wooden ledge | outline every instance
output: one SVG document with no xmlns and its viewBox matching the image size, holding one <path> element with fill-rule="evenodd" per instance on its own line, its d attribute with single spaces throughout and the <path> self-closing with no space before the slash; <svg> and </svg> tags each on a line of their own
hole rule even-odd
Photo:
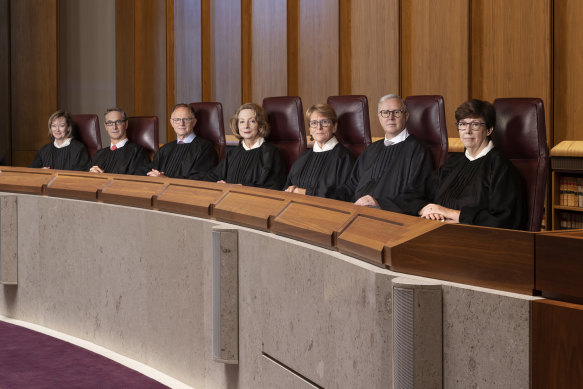
<svg viewBox="0 0 583 389">
<path fill-rule="evenodd" d="M 583 141 L 562 141 L 550 150 L 550 157 L 583 157 Z"/>
</svg>

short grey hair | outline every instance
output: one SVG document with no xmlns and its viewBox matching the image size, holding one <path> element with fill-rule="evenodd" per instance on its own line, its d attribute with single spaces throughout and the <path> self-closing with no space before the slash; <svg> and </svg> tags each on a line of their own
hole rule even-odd
<svg viewBox="0 0 583 389">
<path fill-rule="evenodd" d="M 124 120 L 127 120 L 127 117 L 125 112 L 123 109 L 116 107 L 112 108 L 108 108 L 104 114 L 104 121 L 106 116 L 106 115 L 110 113 L 111 112 L 119 112 Z"/>
<path fill-rule="evenodd" d="M 396 94 L 389 94 L 382 96 L 379 100 L 377 110 L 377 112 L 380 112 L 380 108 L 382 103 L 387 100 L 392 99 L 398 99 L 401 101 L 402 107 L 405 111 L 406 112 L 408 112 L 408 109 L 406 105 L 404 99 L 403 101 L 402 97 Z"/>
</svg>

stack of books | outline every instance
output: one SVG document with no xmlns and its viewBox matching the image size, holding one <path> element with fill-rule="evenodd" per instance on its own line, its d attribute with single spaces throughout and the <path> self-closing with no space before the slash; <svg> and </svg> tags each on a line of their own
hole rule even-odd
<svg viewBox="0 0 583 389">
<path fill-rule="evenodd" d="M 561 176 L 559 181 L 560 185 L 559 187 L 560 195 L 560 206 L 578 207 L 583 208 L 583 180 L 581 177 L 571 176 Z"/>
</svg>

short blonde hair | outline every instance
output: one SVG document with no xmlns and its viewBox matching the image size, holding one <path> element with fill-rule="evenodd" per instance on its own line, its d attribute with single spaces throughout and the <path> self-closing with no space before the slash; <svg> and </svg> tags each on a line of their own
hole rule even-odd
<svg viewBox="0 0 583 389">
<path fill-rule="evenodd" d="M 70 138 L 72 135 L 73 130 L 72 125 L 72 121 L 71 117 L 69 113 L 63 110 L 58 110 L 51 115 L 48 120 L 48 130 L 49 138 L 53 141 L 54 141 L 54 137 L 51 130 L 51 126 L 54 120 L 58 118 L 64 117 L 65 118 L 67 127 L 66 132 L 66 138 Z"/>
<path fill-rule="evenodd" d="M 326 104 L 315 104 L 306 110 L 305 115 L 305 122 L 306 128 L 310 128 L 309 123 L 312 113 L 317 112 L 326 118 L 332 121 L 332 125 L 336 124 L 338 120 L 337 115 L 334 109 L 330 105 Z"/>
<path fill-rule="evenodd" d="M 266 139 L 269 135 L 270 131 L 265 112 L 261 106 L 257 104 L 253 103 L 245 103 L 239 107 L 230 119 L 229 124 L 233 135 L 239 139 L 243 139 L 242 138 L 239 133 L 238 126 L 238 117 L 241 111 L 247 109 L 253 110 L 256 115 L 256 119 L 258 126 L 258 135 Z"/>
</svg>

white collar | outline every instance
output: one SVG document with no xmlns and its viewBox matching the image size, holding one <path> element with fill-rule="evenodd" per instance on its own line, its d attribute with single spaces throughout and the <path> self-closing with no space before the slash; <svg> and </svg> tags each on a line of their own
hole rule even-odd
<svg viewBox="0 0 583 389">
<path fill-rule="evenodd" d="M 407 130 L 406 128 L 397 135 L 391 139 L 387 139 L 386 136 L 384 142 L 385 146 L 392 145 L 399 143 L 403 141 L 410 135 Z"/>
<path fill-rule="evenodd" d="M 62 144 L 60 145 L 57 144 L 56 139 L 53 143 L 53 145 L 57 148 L 63 148 L 69 146 L 72 140 L 72 138 L 66 138 L 68 139 L 64 140 Z"/>
<path fill-rule="evenodd" d="M 118 149 L 123 147 L 128 141 L 128 138 L 126 138 L 124 139 L 116 144 L 115 143 L 116 148 Z M 113 143 L 111 143 L 110 148 L 111 150 L 111 146 L 115 145 Z"/>
<path fill-rule="evenodd" d="M 332 150 L 339 142 L 335 136 L 334 136 L 326 142 L 322 148 L 319 146 L 317 142 L 314 143 L 313 148 L 313 152 L 323 152 Z"/>
<path fill-rule="evenodd" d="M 465 156 L 471 161 L 477 160 L 478 159 L 484 156 L 495 147 L 492 141 L 490 140 L 487 146 L 483 149 L 474 157 L 470 156 L 467 150 L 465 152 Z"/>
<path fill-rule="evenodd" d="M 195 139 L 196 135 L 193 133 L 192 133 L 186 137 L 182 141 L 182 143 L 186 144 L 190 143 Z M 180 140 L 177 139 L 177 144 Z"/>
<path fill-rule="evenodd" d="M 246 151 L 252 150 L 260 147 L 265 141 L 266 140 L 262 137 L 259 137 L 255 144 L 250 147 L 248 147 L 242 139 L 241 143 L 243 147 Z"/>
</svg>

